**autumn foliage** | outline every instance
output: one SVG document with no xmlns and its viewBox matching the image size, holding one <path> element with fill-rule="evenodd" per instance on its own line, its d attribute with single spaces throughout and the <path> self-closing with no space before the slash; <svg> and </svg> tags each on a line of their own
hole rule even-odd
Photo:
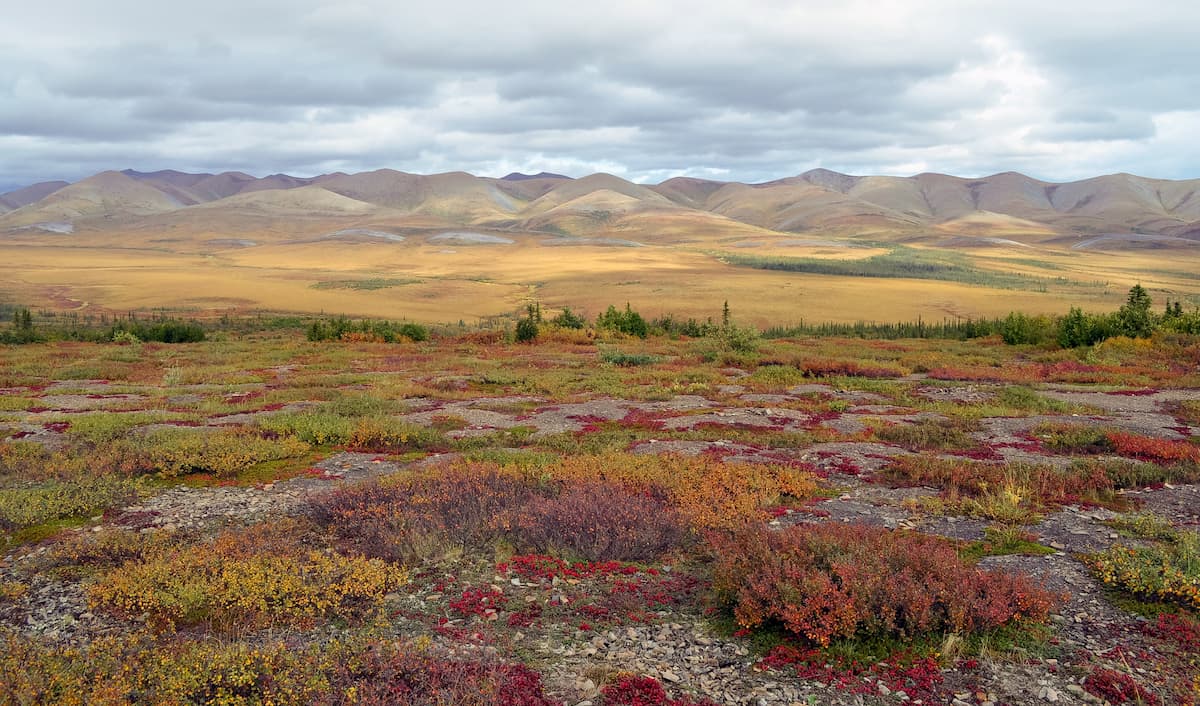
<svg viewBox="0 0 1200 706">
<path fill-rule="evenodd" d="M 732 536 L 713 536 L 714 586 L 724 602 L 732 607 L 739 623 L 748 629 L 775 621 L 800 638 L 825 646 L 835 638 L 878 635 L 908 636 L 933 631 L 973 632 L 995 628 L 1017 620 L 1045 618 L 1056 598 L 1025 578 L 998 572 L 987 572 L 964 564 L 949 541 L 920 534 L 895 532 L 864 525 L 822 524 L 773 531 L 751 526 Z"/>
</svg>

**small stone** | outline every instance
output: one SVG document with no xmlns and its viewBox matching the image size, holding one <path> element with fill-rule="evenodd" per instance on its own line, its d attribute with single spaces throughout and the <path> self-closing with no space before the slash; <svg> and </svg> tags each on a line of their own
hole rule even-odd
<svg viewBox="0 0 1200 706">
<path fill-rule="evenodd" d="M 673 672 L 669 670 L 665 670 L 661 672 L 661 674 L 663 680 L 673 683 L 677 683 L 681 681 L 679 676 Z"/>
<path fill-rule="evenodd" d="M 890 689 L 883 683 L 878 683 L 877 687 L 879 694 L 883 696 L 887 696 L 892 693 Z"/>
</svg>

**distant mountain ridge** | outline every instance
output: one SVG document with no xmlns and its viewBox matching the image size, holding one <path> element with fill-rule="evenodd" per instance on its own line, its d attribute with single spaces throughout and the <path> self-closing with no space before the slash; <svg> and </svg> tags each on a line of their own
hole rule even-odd
<svg viewBox="0 0 1200 706">
<path fill-rule="evenodd" d="M 637 240 L 663 233 L 682 240 L 690 229 L 732 237 L 755 232 L 810 233 L 918 238 L 937 236 L 1010 236 L 1046 242 L 1071 242 L 1087 236 L 1136 235 L 1140 247 L 1150 242 L 1200 241 L 1200 179 L 1176 181 L 1146 178 L 1122 173 L 1063 183 L 1044 182 L 1012 171 L 975 179 L 928 172 L 909 177 L 849 175 L 818 168 L 796 176 L 755 184 L 677 177 L 652 185 L 637 184 L 607 173 L 574 178 L 552 173 L 512 173 L 501 178 L 479 177 L 463 172 L 423 175 L 385 169 L 354 174 L 336 173 L 304 178 L 278 174 L 258 178 L 241 172 L 192 174 L 173 170 L 147 171 L 105 171 L 75 183 L 45 182 L 0 195 L 0 233 L 54 225 L 59 234 L 68 223 L 74 232 L 191 223 L 202 214 L 214 229 L 238 230 L 239 219 L 270 220 L 317 218 L 417 227 L 466 227 L 585 236 L 607 233 Z"/>
</svg>

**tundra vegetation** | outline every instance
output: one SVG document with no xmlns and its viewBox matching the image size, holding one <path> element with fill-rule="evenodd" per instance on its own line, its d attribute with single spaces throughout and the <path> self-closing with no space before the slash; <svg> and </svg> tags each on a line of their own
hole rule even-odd
<svg viewBox="0 0 1200 706">
<path fill-rule="evenodd" d="M 73 323 L 16 308 L 0 354 L 0 704 L 619 704 L 1066 702 L 1195 704 L 1200 697 L 1200 345 L 1194 314 L 1171 304 L 1160 315 L 1139 286 L 1117 313 L 1008 318 L 933 327 L 921 323 L 763 334 L 734 322 L 727 306 L 715 320 L 645 319 L 627 304 L 590 319 L 568 309 L 544 317 L 537 304 L 493 328 L 286 317 L 189 322 L 162 315 Z M 953 272 L 953 264 L 891 259 L 862 266 Z"/>
</svg>

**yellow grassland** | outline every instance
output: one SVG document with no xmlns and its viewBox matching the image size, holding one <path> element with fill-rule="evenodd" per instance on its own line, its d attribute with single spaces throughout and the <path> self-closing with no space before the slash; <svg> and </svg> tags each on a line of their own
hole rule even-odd
<svg viewBox="0 0 1200 706">
<path fill-rule="evenodd" d="M 744 323 L 887 321 L 997 316 L 1016 310 L 1032 313 L 1063 313 L 1070 305 L 1098 311 L 1116 308 L 1130 285 L 1141 281 L 1156 299 L 1183 299 L 1200 294 L 1200 285 L 1176 252 L 1129 250 L 1115 253 L 1001 245 L 962 250 L 982 269 L 1023 273 L 1043 278 L 1062 277 L 1088 286 L 1050 284 L 1045 291 L 1019 291 L 939 281 L 809 275 L 735 267 L 716 260 L 712 253 L 856 259 L 885 253 L 881 247 L 841 247 L 837 237 L 781 234 L 753 227 L 702 229 L 690 237 L 664 221 L 664 232 L 609 230 L 596 236 L 641 241 L 646 247 L 549 246 L 547 234 L 504 234 L 516 241 L 512 245 L 429 244 L 425 232 L 409 230 L 406 242 L 351 242 L 313 238 L 353 224 L 329 223 L 278 224 L 255 231 L 225 232 L 224 238 L 252 240 L 259 245 L 244 248 L 213 241 L 222 233 L 217 229 L 185 227 L 151 235 L 142 230 L 104 234 L 96 239 L 31 237 L 0 243 L 0 297 L 41 308 L 121 311 L 149 308 L 198 310 L 254 309 L 409 319 L 431 322 L 470 320 L 512 312 L 535 298 L 550 310 L 564 305 L 594 315 L 610 304 L 631 303 L 646 315 L 717 316 L 727 300 Z M 320 282 L 390 278 L 404 283 L 379 289 L 313 288 Z"/>
</svg>

